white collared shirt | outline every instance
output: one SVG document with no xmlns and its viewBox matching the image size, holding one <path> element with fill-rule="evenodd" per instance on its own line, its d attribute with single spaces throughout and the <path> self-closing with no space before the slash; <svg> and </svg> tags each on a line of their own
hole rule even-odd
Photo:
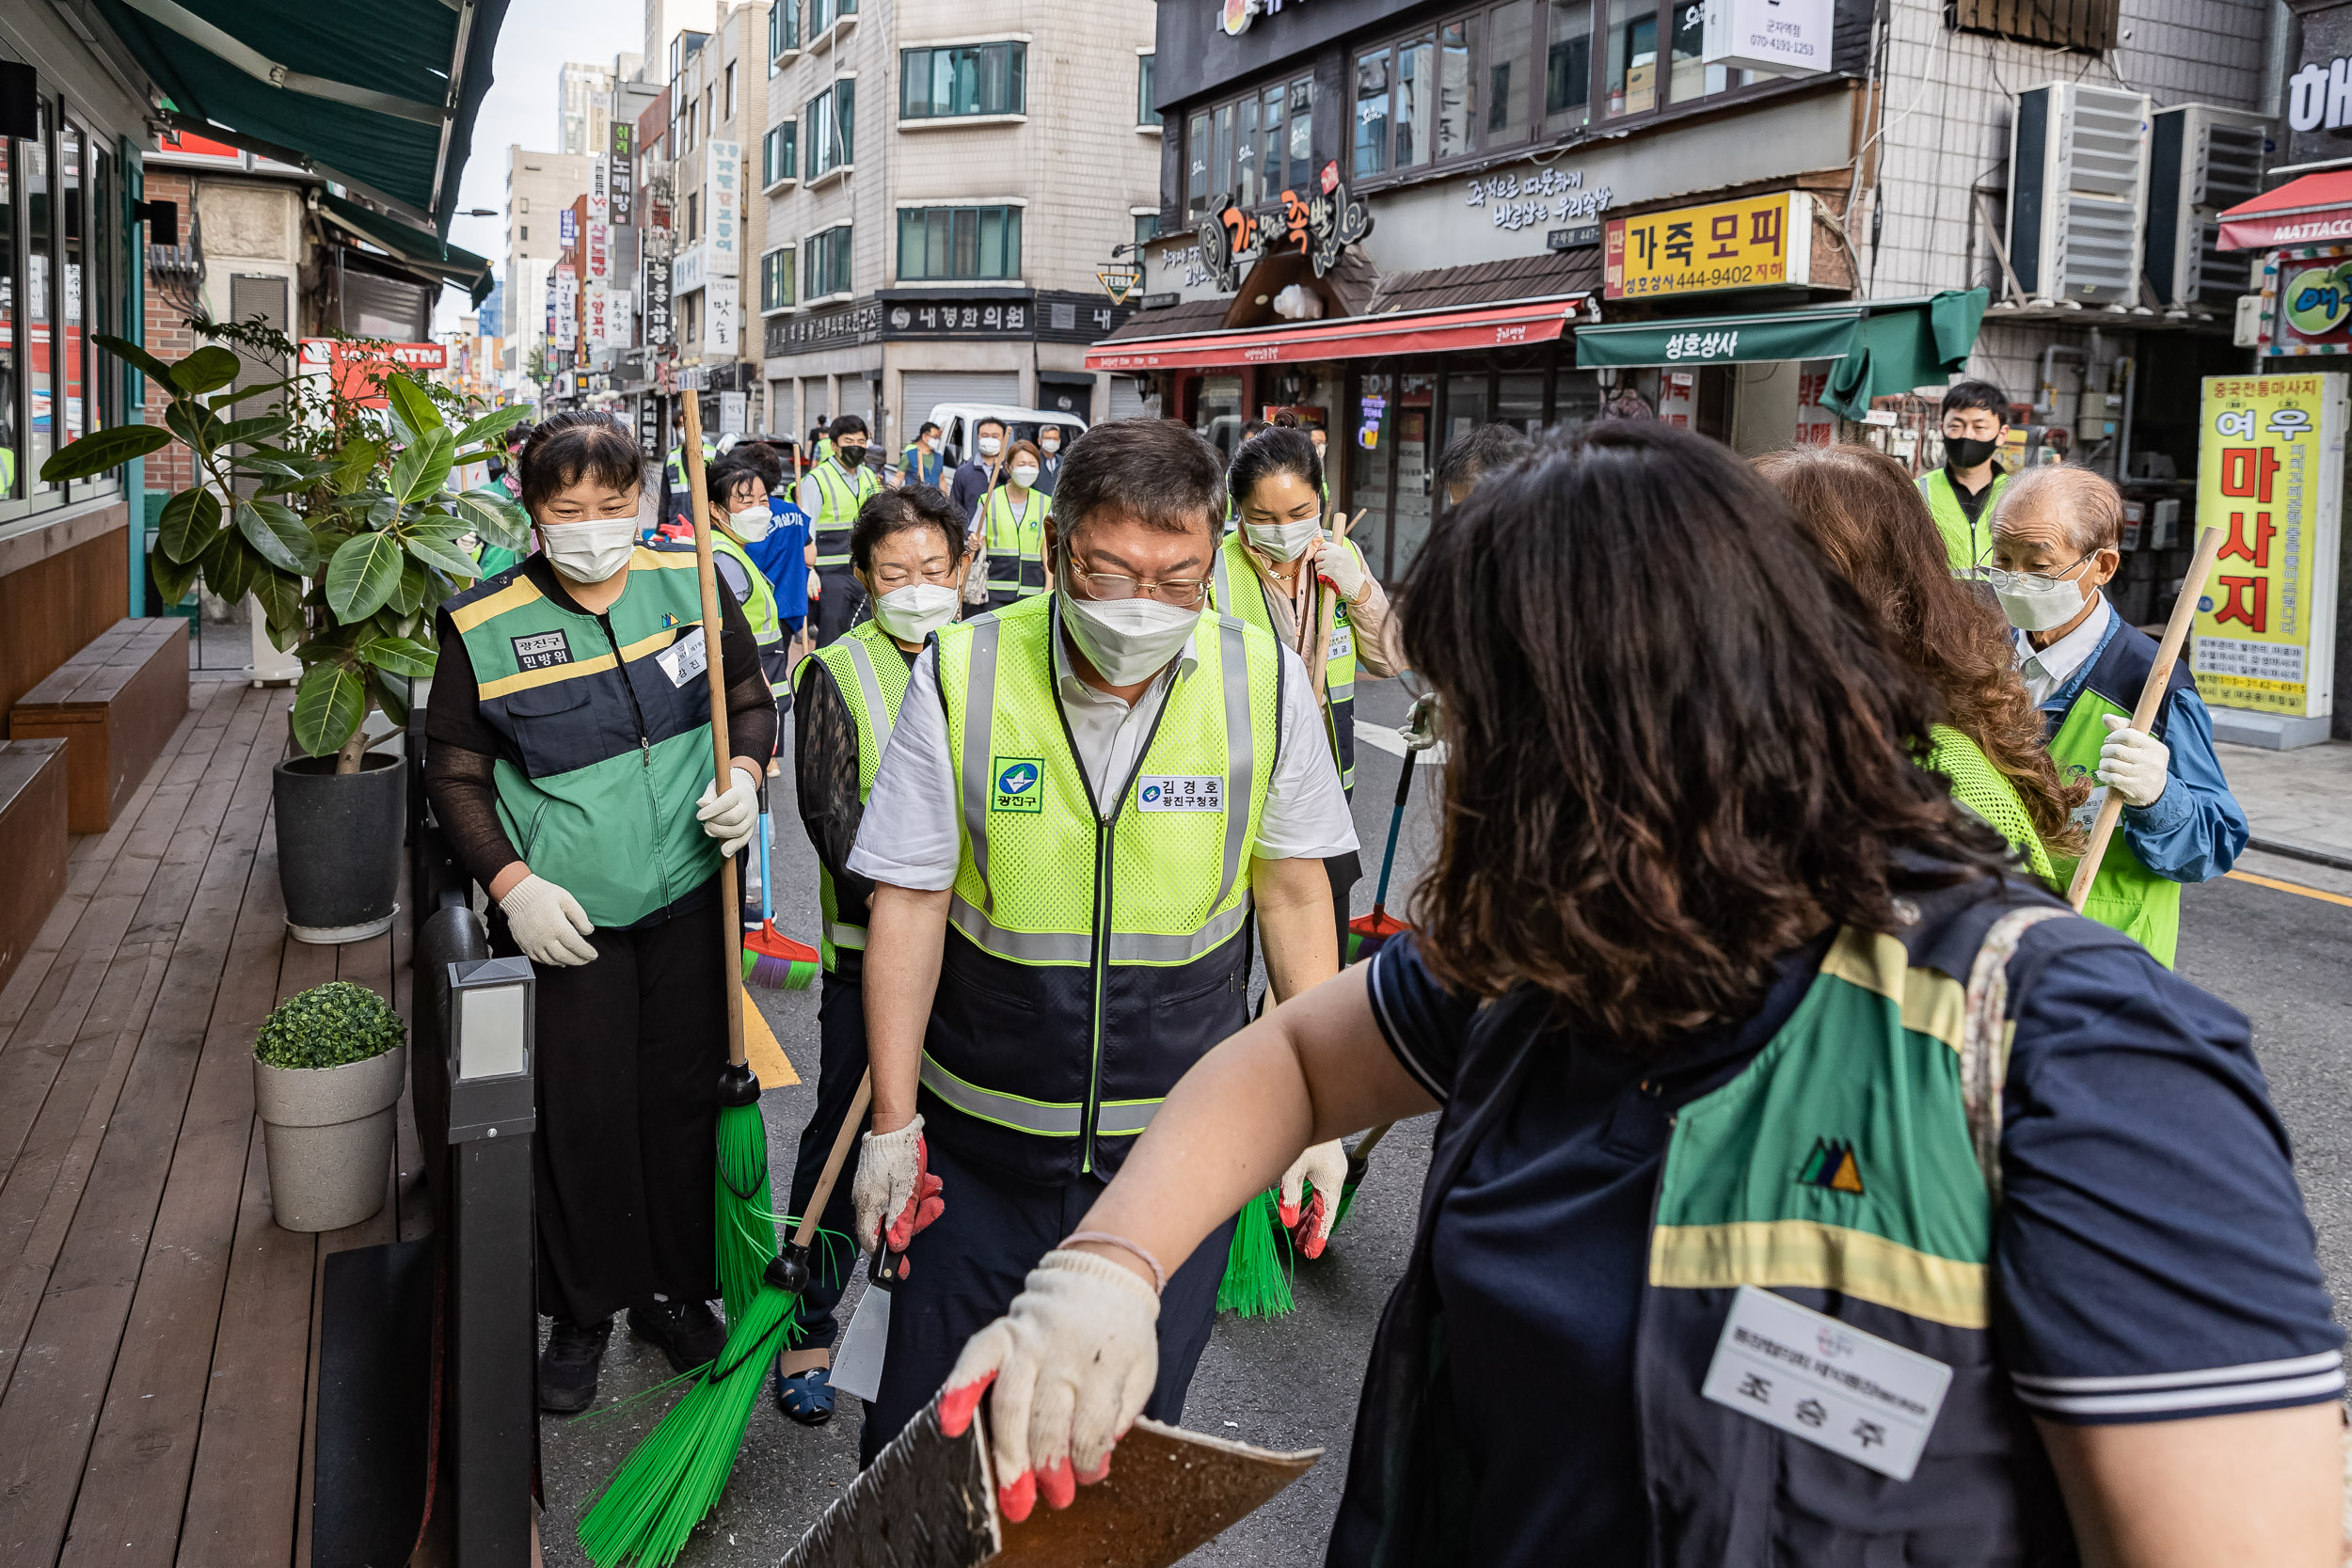
<svg viewBox="0 0 2352 1568">
<path fill-rule="evenodd" d="M 2026 632 L 2012 631 L 2018 668 L 2032 701 L 2038 708 L 2065 685 L 2099 647 L 2114 611 L 2102 592 L 2098 604 L 2080 625 L 2045 648 L 2034 649 Z"/>
<path fill-rule="evenodd" d="M 952 885 L 960 856 L 960 819 L 945 714 L 939 695 L 935 642 L 917 657 L 888 744 L 881 760 L 846 868 L 873 881 L 918 891 L 944 891 Z M 1278 756 L 1252 851 L 1257 859 L 1327 859 L 1356 851 L 1359 842 L 1307 672 L 1296 651 L 1283 646 L 1283 693 Z M 1081 764 L 1099 799 L 1128 781 L 1173 683 L 1198 668 L 1189 647 L 1131 704 L 1089 686 L 1073 672 L 1059 632 L 1054 638 L 1056 690 Z"/>
</svg>

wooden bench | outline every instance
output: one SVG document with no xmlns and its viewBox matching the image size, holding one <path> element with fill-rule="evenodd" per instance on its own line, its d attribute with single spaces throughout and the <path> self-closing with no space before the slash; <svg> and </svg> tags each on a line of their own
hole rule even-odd
<svg viewBox="0 0 2352 1568">
<path fill-rule="evenodd" d="M 68 741 L 58 738 L 0 741 L 0 865 L 8 869 L 0 879 L 0 987 L 5 987 L 64 889 L 68 857 Z"/>
<path fill-rule="evenodd" d="M 66 742 L 69 828 L 74 833 L 104 832 L 159 754 L 188 708 L 188 623 L 179 618 L 124 618 L 93 640 L 15 704 L 8 719 L 10 738 L 62 737 Z"/>
</svg>

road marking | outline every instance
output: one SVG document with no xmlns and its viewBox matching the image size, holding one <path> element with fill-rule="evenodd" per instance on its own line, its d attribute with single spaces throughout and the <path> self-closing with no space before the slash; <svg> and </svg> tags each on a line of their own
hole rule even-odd
<svg viewBox="0 0 2352 1568">
<path fill-rule="evenodd" d="M 2224 874 L 2229 878 L 2246 881 L 2268 888 L 2345 907 L 2352 908 L 2352 897 L 2309 887 L 2244 871 L 2233 870 Z"/>
</svg>

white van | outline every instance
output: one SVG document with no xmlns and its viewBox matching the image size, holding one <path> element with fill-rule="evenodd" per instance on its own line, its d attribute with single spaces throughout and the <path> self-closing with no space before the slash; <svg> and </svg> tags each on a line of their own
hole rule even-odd
<svg viewBox="0 0 2352 1568">
<path fill-rule="evenodd" d="M 986 418 L 1003 422 L 1008 428 L 1008 441 L 1025 439 L 1035 441 L 1041 429 L 1048 424 L 1061 427 L 1064 449 L 1088 428 L 1088 421 L 1070 413 L 983 404 L 943 403 L 932 407 L 927 420 L 939 425 L 943 434 L 942 453 L 946 472 L 951 473 L 960 463 L 975 455 L 972 434 L 978 421 Z"/>
</svg>

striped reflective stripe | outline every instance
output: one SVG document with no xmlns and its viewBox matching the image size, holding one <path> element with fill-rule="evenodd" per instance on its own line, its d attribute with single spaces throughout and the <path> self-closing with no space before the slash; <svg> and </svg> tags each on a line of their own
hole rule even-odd
<svg viewBox="0 0 2352 1568">
<path fill-rule="evenodd" d="M 451 610 L 453 628 L 461 634 L 473 629 L 498 615 L 540 599 L 542 595 L 528 578 L 517 578 L 504 588 Z"/>
<path fill-rule="evenodd" d="M 813 524 L 813 533 L 818 548 L 817 563 L 819 567 L 851 565 L 849 543 L 858 510 L 866 494 L 865 485 L 838 473 L 834 465 L 821 464 L 811 471 L 820 492 L 819 515 Z"/>
<path fill-rule="evenodd" d="M 1834 1291 L 1917 1317 L 1961 1328 L 1985 1330 L 1990 1321 L 1986 1265 L 1928 1254 L 1867 1232 L 1799 1218 L 1695 1226 L 1658 1226 L 1651 1236 L 1649 1283 L 1663 1288 L 1792 1287 Z"/>
<path fill-rule="evenodd" d="M 2285 1402 L 2314 1402 L 2339 1395 L 2346 1384 L 2339 1352 L 2328 1351 L 2308 1356 L 2223 1368 L 2136 1376 L 2060 1377 L 2012 1374 L 2011 1383 L 2021 1401 L 2035 1408 L 2067 1416 L 2094 1417 L 2170 1413 Z"/>
<path fill-rule="evenodd" d="M 864 951 L 867 944 L 867 927 L 838 921 L 828 922 L 826 928 L 829 941 L 837 948 Z"/>
<path fill-rule="evenodd" d="M 1237 615 L 1231 594 L 1228 569 L 1228 552 L 1220 546 L 1213 554 L 1212 590 L 1217 608 L 1225 613 Z"/>
<path fill-rule="evenodd" d="M 1024 964 L 1085 966 L 1093 960 L 1093 937 L 1089 933 L 1025 932 L 1001 927 L 959 894 L 950 896 L 949 921 L 986 953 Z M 1240 932 L 1253 905 L 1247 894 L 1240 902 L 1189 934 L 1114 933 L 1109 940 L 1108 961 L 1117 964 L 1177 965 L 1206 955 Z"/>
<path fill-rule="evenodd" d="M 989 765 L 992 754 L 993 700 L 1001 630 L 1000 622 L 985 617 L 976 623 L 970 643 L 963 750 L 961 787 L 966 835 L 979 883 L 989 909 L 977 912 L 984 918 L 993 913 L 993 898 L 989 878 L 987 818 L 992 783 Z"/>
<path fill-rule="evenodd" d="M 621 647 L 618 660 L 610 653 L 537 670 L 532 670 L 480 683 L 478 700 L 487 701 L 518 691 L 596 674 L 614 668 L 617 662 L 632 661 L 664 650 L 693 626 L 666 628 Z"/>
<path fill-rule="evenodd" d="M 1225 823 L 1224 862 L 1218 893 L 1208 908 L 1214 910 L 1222 905 L 1239 878 L 1246 850 L 1254 762 L 1254 738 L 1249 709 L 1249 684 L 1243 623 L 1230 614 L 1220 617 L 1219 633 L 1228 755 Z M 1120 961 L 1120 938 L 1113 935 L 1112 961 Z M 1193 938 L 1197 942 L 1209 932 L 1206 927 Z"/>
<path fill-rule="evenodd" d="M 1094 1130 L 1098 1136 L 1128 1136 L 1141 1133 L 1148 1126 L 1163 1103 L 1163 1099 L 1105 1102 L 1099 1108 Z"/>
<path fill-rule="evenodd" d="M 1332 704 L 1352 703 L 1355 696 L 1355 684 L 1352 679 L 1343 683 L 1334 683 L 1327 687 L 1327 700 Z"/>
<path fill-rule="evenodd" d="M 871 661 L 866 645 L 860 638 L 843 639 L 839 645 L 845 649 L 860 689 L 861 700 L 869 723 L 874 730 L 877 756 L 886 747 L 894 725 L 893 717 L 883 700 L 877 673 Z"/>
<path fill-rule="evenodd" d="M 1931 970 L 1911 966 L 1907 951 L 1896 937 L 1848 927 L 1843 928 L 1821 964 L 1820 974 L 1847 981 L 1899 1005 L 1903 1027 L 1943 1041 L 1957 1053 L 1963 1050 L 1965 1006 L 1964 990 L 1960 982 Z"/>
<path fill-rule="evenodd" d="M 982 1088 L 950 1072 L 926 1051 L 922 1058 L 919 1080 L 924 1086 L 961 1113 L 1021 1132 L 1050 1137 L 1076 1137 L 1084 1131 L 1084 1102 L 1058 1103 L 1045 1102 Z"/>
</svg>

